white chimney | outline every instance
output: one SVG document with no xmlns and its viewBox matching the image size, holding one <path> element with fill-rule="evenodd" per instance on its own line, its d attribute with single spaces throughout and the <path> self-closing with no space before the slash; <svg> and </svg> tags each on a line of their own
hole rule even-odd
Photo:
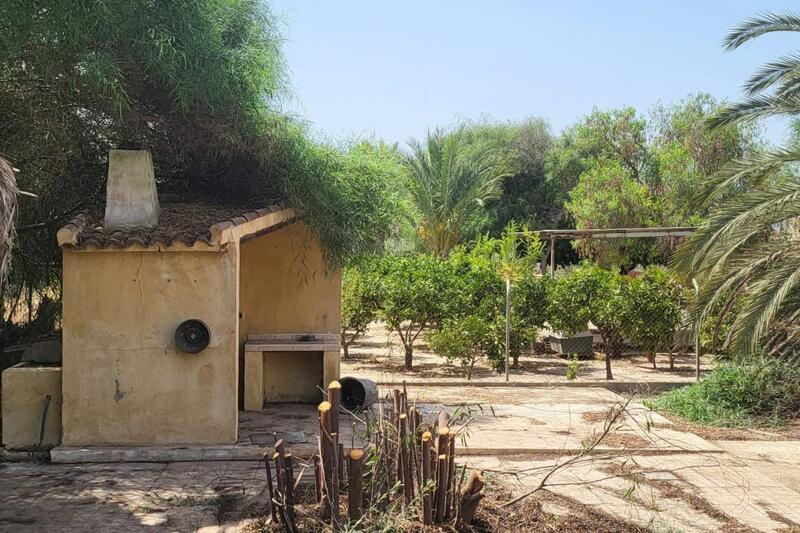
<svg viewBox="0 0 800 533">
<path fill-rule="evenodd" d="M 141 227 L 154 227 L 158 224 L 159 204 L 154 176 L 152 157 L 148 150 L 110 150 L 106 204 L 104 222 L 105 228 L 118 229 Z"/>
</svg>

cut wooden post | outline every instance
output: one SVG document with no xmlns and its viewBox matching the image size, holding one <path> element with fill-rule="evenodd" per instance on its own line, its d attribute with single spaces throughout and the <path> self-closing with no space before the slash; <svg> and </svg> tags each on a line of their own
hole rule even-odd
<svg viewBox="0 0 800 533">
<path fill-rule="evenodd" d="M 330 422 L 331 403 L 324 401 L 319 404 L 318 408 L 320 432 L 320 450 L 322 469 L 323 484 L 322 499 L 323 504 L 322 513 L 322 519 L 327 521 L 331 516 L 331 484 L 332 464 L 331 441 Z"/>
<path fill-rule="evenodd" d="M 284 470 L 284 503 L 287 520 L 292 526 L 292 531 L 294 528 L 295 519 L 294 502 L 294 487 L 293 464 L 293 455 L 289 452 L 285 452 L 282 459 Z"/>
<path fill-rule="evenodd" d="M 408 420 L 405 413 L 400 413 L 400 429 L 399 440 L 400 454 L 399 452 L 401 477 L 403 486 L 403 492 L 406 505 L 410 505 L 414 499 L 413 482 L 413 478 L 412 467 L 409 453 Z"/>
<path fill-rule="evenodd" d="M 281 518 L 288 529 L 290 526 L 287 517 L 284 502 L 284 488 L 285 483 L 284 479 L 285 471 L 283 467 L 283 461 L 282 454 L 278 452 L 274 452 L 272 458 L 273 459 L 276 471 L 276 480 L 277 488 L 276 495 Z"/>
<path fill-rule="evenodd" d="M 469 525 L 473 520 L 480 501 L 484 496 L 482 491 L 484 484 L 481 478 L 477 473 L 473 473 L 461 498 L 458 512 L 457 527 L 464 525 Z"/>
<path fill-rule="evenodd" d="M 339 448 L 338 435 L 335 431 L 330 434 L 331 466 L 331 478 L 329 482 L 329 495 L 331 510 L 331 522 L 334 531 L 338 531 L 340 519 L 339 510 L 339 470 L 338 466 L 339 460 Z"/>
<path fill-rule="evenodd" d="M 348 471 L 349 475 L 348 484 L 348 516 L 351 521 L 356 521 L 360 519 L 363 513 L 363 460 L 364 454 L 363 450 L 357 449 L 350 451 L 348 458 Z"/>
<path fill-rule="evenodd" d="M 420 488 L 423 493 L 423 523 L 426 525 L 432 525 L 432 501 L 433 495 L 430 487 L 428 486 L 431 479 L 432 471 L 431 465 L 432 458 L 431 454 L 432 450 L 432 434 L 427 431 L 422 434 L 422 474 Z"/>
<path fill-rule="evenodd" d="M 333 432 L 339 433 L 339 418 L 341 403 L 341 384 L 337 381 L 332 381 L 328 387 L 328 401 L 331 406 L 331 424 L 330 431 Z"/>
<path fill-rule="evenodd" d="M 322 470 L 321 461 L 319 453 L 313 455 L 315 483 L 315 492 L 316 502 L 318 503 L 322 501 L 323 484 L 322 481 Z"/>
<path fill-rule="evenodd" d="M 445 517 L 445 513 L 448 475 L 447 470 L 447 457 L 444 453 L 437 456 L 437 477 L 436 502 L 435 519 L 436 523 L 443 523 Z"/>
<path fill-rule="evenodd" d="M 448 484 L 447 503 L 446 507 L 448 516 L 453 516 L 456 497 L 455 476 L 456 476 L 455 467 L 455 434 L 451 433 L 449 436 L 449 445 L 447 454 L 448 456 Z"/>
<path fill-rule="evenodd" d="M 269 499 L 269 503 L 271 518 L 274 523 L 278 522 L 274 497 L 274 492 L 269 453 L 264 453 L 263 457 L 267 480 L 267 494 Z"/>
<path fill-rule="evenodd" d="M 399 415 L 402 411 L 401 392 L 399 389 L 393 389 L 393 408 L 391 420 L 395 427 L 398 423 Z"/>
</svg>

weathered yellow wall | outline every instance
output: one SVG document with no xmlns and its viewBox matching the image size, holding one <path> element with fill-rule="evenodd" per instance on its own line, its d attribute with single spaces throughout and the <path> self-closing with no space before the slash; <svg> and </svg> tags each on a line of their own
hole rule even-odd
<svg viewBox="0 0 800 533">
<path fill-rule="evenodd" d="M 248 335 L 263 333 L 339 333 L 341 317 L 341 276 L 339 271 L 327 272 L 319 244 L 304 223 L 298 222 L 241 244 L 240 319 L 239 339 L 241 350 Z M 264 368 L 265 400 L 270 401 L 318 401 L 321 395 L 315 385 L 323 386 L 323 358 L 328 369 L 325 380 L 338 379 L 338 353 L 316 354 L 301 352 L 283 354 L 266 353 Z"/>
<path fill-rule="evenodd" d="M 44 404 L 47 396 L 51 396 L 46 419 L 43 445 L 50 446 L 58 445 L 61 441 L 62 423 L 62 369 L 57 367 L 32 366 L 22 363 L 5 370 L 2 374 L 2 423 L 3 443 L 8 449 L 28 448 L 38 445 Z"/>
<path fill-rule="evenodd" d="M 237 248 L 231 245 L 225 253 L 207 252 L 65 251 L 63 255 L 63 445 L 107 444 L 234 443 L 237 437 L 238 330 L 237 319 L 238 303 Z M 199 354 L 188 354 L 178 351 L 174 344 L 174 330 L 181 322 L 191 318 L 202 319 L 212 331 L 211 345 Z"/>
</svg>

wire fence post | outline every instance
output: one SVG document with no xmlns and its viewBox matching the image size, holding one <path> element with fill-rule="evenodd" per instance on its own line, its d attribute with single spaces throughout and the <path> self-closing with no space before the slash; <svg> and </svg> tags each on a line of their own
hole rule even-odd
<svg viewBox="0 0 800 533">
<path fill-rule="evenodd" d="M 506 295 L 505 318 L 505 382 L 509 381 L 510 334 L 511 301 L 511 282 L 510 278 L 506 278 Z"/>
</svg>

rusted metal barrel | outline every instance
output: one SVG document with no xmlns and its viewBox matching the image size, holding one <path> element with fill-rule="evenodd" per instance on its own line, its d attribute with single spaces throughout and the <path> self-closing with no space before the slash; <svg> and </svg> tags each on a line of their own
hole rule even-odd
<svg viewBox="0 0 800 533">
<path fill-rule="evenodd" d="M 374 381 L 364 378 L 344 377 L 339 380 L 341 387 L 341 402 L 344 407 L 351 411 L 366 409 L 378 401 L 378 389 L 377 385 Z"/>
</svg>

